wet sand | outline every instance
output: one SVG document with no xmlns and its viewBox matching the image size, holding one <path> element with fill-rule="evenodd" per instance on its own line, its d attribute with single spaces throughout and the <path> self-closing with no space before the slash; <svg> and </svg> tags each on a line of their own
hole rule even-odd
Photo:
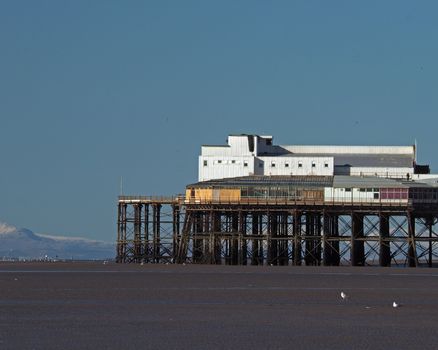
<svg viewBox="0 0 438 350">
<path fill-rule="evenodd" d="M 73 262 L 69 263 L 0 263 L 0 349 L 293 349 L 389 349 L 438 348 L 438 269 L 322 267 L 277 267 L 173 265 L 127 265 Z M 350 296 L 345 302 L 339 297 L 342 290 Z M 397 308 L 391 307 L 394 300 L 402 305 Z"/>
</svg>

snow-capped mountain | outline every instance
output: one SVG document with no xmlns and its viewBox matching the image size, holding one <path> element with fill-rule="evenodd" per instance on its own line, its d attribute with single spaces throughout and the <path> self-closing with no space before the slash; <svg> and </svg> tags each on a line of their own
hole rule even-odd
<svg viewBox="0 0 438 350">
<path fill-rule="evenodd" d="M 98 259 L 110 259 L 115 257 L 115 245 L 109 243 L 81 238 L 51 236 L 49 235 L 37 234 L 25 228 L 19 228 L 0 222 L 0 258 L 6 258 L 39 259 L 50 258 L 83 260 Z"/>
</svg>

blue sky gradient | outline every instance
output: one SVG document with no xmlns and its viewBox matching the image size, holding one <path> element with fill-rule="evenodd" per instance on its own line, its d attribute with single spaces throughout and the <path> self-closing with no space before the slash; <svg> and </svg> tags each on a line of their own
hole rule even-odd
<svg viewBox="0 0 438 350">
<path fill-rule="evenodd" d="M 41 233 L 81 236 L 112 242 L 116 237 L 116 200 L 122 175 L 126 194 L 170 194 L 182 193 L 185 185 L 197 180 L 197 159 L 201 144 L 223 144 L 229 133 L 273 134 L 277 144 L 360 144 L 405 145 L 418 141 L 420 162 L 430 163 L 433 171 L 438 172 L 437 141 L 438 79 L 438 1 L 57 1 L 0 1 L 0 220 Z"/>
</svg>

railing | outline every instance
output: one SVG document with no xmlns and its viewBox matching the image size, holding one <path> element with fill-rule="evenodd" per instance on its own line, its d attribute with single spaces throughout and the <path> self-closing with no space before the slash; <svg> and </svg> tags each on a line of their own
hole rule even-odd
<svg viewBox="0 0 438 350">
<path fill-rule="evenodd" d="M 184 201 L 184 195 L 180 194 L 179 195 L 171 196 L 156 196 L 122 195 L 117 198 L 119 202 L 126 202 L 133 203 L 138 202 L 171 203 L 180 203 Z"/>
<path fill-rule="evenodd" d="M 233 205 L 308 205 L 341 206 L 368 206 L 405 207 L 420 204 L 434 204 L 438 206 L 438 200 L 388 199 L 380 199 L 360 198 L 354 199 L 338 197 L 326 199 L 318 198 L 301 198 L 279 197 L 263 198 L 259 197 L 229 198 L 214 199 L 206 198 L 190 198 L 180 194 L 173 196 L 137 196 L 124 195 L 118 197 L 119 202 L 132 203 L 147 203 L 188 204 L 213 205 L 211 204 L 226 205 L 226 204 Z"/>
<path fill-rule="evenodd" d="M 227 204 L 232 205 L 295 205 L 336 206 L 373 206 L 380 207 L 378 206 L 393 207 L 405 207 L 412 205 L 412 201 L 407 199 L 395 200 L 381 200 L 367 199 L 355 200 L 340 198 L 325 200 L 321 198 L 317 198 L 313 199 L 309 198 L 292 198 L 284 197 L 262 198 L 223 198 L 219 199 L 197 198 L 186 198 L 184 201 L 185 204 L 208 205 L 214 204 L 225 205 Z"/>
</svg>

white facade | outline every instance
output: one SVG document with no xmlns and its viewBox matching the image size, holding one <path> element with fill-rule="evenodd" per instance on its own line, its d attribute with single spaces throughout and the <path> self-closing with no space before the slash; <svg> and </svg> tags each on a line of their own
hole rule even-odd
<svg viewBox="0 0 438 350">
<path fill-rule="evenodd" d="M 414 174 L 415 146 L 283 146 L 273 145 L 272 136 L 245 135 L 229 135 L 228 140 L 228 145 L 222 146 L 202 146 L 199 158 L 199 181 L 254 175 L 285 175 L 290 176 L 301 175 L 328 176 L 339 175 L 362 176 L 373 176 L 395 178 L 411 178 Z"/>
</svg>

